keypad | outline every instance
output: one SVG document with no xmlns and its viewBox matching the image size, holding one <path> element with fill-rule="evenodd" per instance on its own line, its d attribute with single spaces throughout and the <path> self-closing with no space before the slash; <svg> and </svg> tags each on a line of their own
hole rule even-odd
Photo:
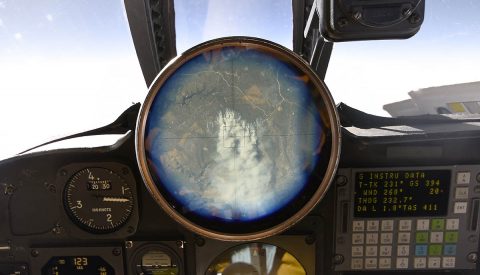
<svg viewBox="0 0 480 275">
<path fill-rule="evenodd" d="M 423 218 L 418 219 L 364 220 L 354 220 L 352 224 L 352 252 L 351 270 L 366 269 L 389 269 L 393 268 L 402 269 L 410 268 L 417 269 L 455 268 L 457 248 L 459 223 L 459 218 L 433 218 L 429 219 Z"/>
</svg>

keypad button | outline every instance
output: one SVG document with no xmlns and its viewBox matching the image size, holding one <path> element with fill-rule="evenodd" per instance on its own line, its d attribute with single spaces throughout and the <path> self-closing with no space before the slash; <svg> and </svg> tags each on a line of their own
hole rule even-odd
<svg viewBox="0 0 480 275">
<path fill-rule="evenodd" d="M 363 220 L 354 220 L 352 226 L 353 233 L 354 232 L 363 232 L 364 230 L 364 228 L 365 224 Z"/>
<path fill-rule="evenodd" d="M 434 230 L 444 230 L 445 226 L 445 220 L 443 219 L 432 219 L 431 229 Z"/>
<path fill-rule="evenodd" d="M 378 244 L 378 233 L 367 233 L 366 236 L 366 244 Z"/>
<path fill-rule="evenodd" d="M 393 231 L 394 225 L 394 221 L 392 220 L 382 220 L 381 225 L 381 230 L 384 231 Z"/>
<path fill-rule="evenodd" d="M 426 265 L 427 261 L 425 257 L 417 257 L 415 258 L 414 259 L 414 268 L 418 269 L 422 268 L 426 268 Z"/>
<path fill-rule="evenodd" d="M 368 220 L 367 223 L 367 231 L 372 232 L 380 231 L 379 230 L 379 221 L 377 220 Z"/>
<path fill-rule="evenodd" d="M 428 236 L 429 236 L 428 232 L 416 232 L 416 243 L 428 243 Z"/>
<path fill-rule="evenodd" d="M 465 214 L 467 211 L 467 202 L 455 202 L 454 207 L 454 213 L 457 214 Z"/>
<path fill-rule="evenodd" d="M 402 244 L 406 244 L 410 243 L 410 235 L 412 235 L 408 232 L 399 232 L 398 237 L 398 243 Z"/>
<path fill-rule="evenodd" d="M 380 240 L 381 244 L 392 244 L 393 240 L 393 233 L 381 233 L 380 238 Z"/>
<path fill-rule="evenodd" d="M 410 220 L 400 220 L 399 223 L 399 231 L 411 231 L 412 223 L 412 221 Z"/>
<path fill-rule="evenodd" d="M 363 269 L 363 259 L 361 258 L 355 258 L 357 259 L 352 259 L 351 266 L 352 269 L 356 270 Z"/>
<path fill-rule="evenodd" d="M 457 187 L 455 190 L 455 199 L 468 199 L 468 187 Z"/>
<path fill-rule="evenodd" d="M 426 219 L 420 219 L 418 220 L 417 221 L 417 228 L 416 226 L 417 231 L 427 231 L 429 230 L 430 220 Z"/>
<path fill-rule="evenodd" d="M 456 254 L 456 245 L 448 244 L 444 246 L 444 255 L 449 256 L 455 256 Z"/>
<path fill-rule="evenodd" d="M 377 246 L 366 246 L 365 253 L 367 257 L 376 257 L 378 253 L 378 249 Z"/>
<path fill-rule="evenodd" d="M 458 230 L 459 228 L 459 219 L 447 219 L 446 224 L 446 229 L 449 230 Z"/>
<path fill-rule="evenodd" d="M 433 243 L 442 243 L 443 241 L 443 232 L 431 232 L 430 235 L 430 242 Z"/>
<path fill-rule="evenodd" d="M 352 244 L 356 245 L 357 244 L 364 244 L 364 234 L 360 233 L 353 233 L 352 236 Z"/>
<path fill-rule="evenodd" d="M 365 268 L 368 269 L 376 269 L 377 267 L 377 258 L 366 258 L 365 261 Z"/>
<path fill-rule="evenodd" d="M 428 251 L 429 256 L 441 256 L 442 254 L 442 245 L 434 244 L 433 244 L 429 246 Z"/>
<path fill-rule="evenodd" d="M 396 267 L 399 269 L 404 269 L 408 268 L 408 262 L 409 258 L 397 258 L 396 263 Z"/>
<path fill-rule="evenodd" d="M 441 260 L 441 258 L 439 257 L 429 257 L 428 260 L 428 268 L 440 268 Z"/>
<path fill-rule="evenodd" d="M 458 172 L 456 178 L 456 183 L 459 184 L 468 184 L 470 183 L 470 179 L 471 175 L 470 172 Z"/>
<path fill-rule="evenodd" d="M 397 248 L 397 256 L 409 256 L 409 245 L 399 245 Z"/>
<path fill-rule="evenodd" d="M 448 243 L 456 243 L 458 240 L 458 232 L 445 232 L 445 242 Z"/>
<path fill-rule="evenodd" d="M 391 268 L 391 258 L 380 258 L 379 261 L 378 265 L 380 269 L 387 269 Z"/>
<path fill-rule="evenodd" d="M 455 268 L 455 257 L 443 257 L 442 262 L 442 267 L 445 268 Z"/>
<path fill-rule="evenodd" d="M 428 249 L 428 245 L 416 245 L 415 248 L 415 256 L 427 256 Z"/>
<path fill-rule="evenodd" d="M 352 246 L 352 257 L 363 257 L 363 246 Z"/>
<path fill-rule="evenodd" d="M 380 256 L 389 257 L 392 255 L 392 246 L 380 246 Z"/>
</svg>

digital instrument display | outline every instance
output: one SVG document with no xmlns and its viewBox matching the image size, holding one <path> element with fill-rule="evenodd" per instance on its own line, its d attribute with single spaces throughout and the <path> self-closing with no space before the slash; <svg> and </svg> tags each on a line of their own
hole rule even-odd
<svg viewBox="0 0 480 275">
<path fill-rule="evenodd" d="M 92 167 L 83 169 L 74 174 L 66 185 L 64 197 L 65 201 L 65 207 L 69 215 L 79 226 L 88 231 L 96 233 L 106 233 L 114 231 L 124 224 L 131 215 L 134 204 L 133 186 L 123 177 L 109 169 L 97 167 Z"/>
<path fill-rule="evenodd" d="M 97 275 L 114 275 L 115 273 L 112 267 L 104 260 L 98 256 L 62 256 L 60 257 L 52 257 L 45 265 L 42 269 L 42 275 L 71 275 L 75 274 L 82 275 L 80 274 Z"/>
<path fill-rule="evenodd" d="M 386 217 L 439 216 L 446 215 L 448 210 L 448 203 L 451 173 L 449 170 L 406 170 L 404 171 L 362 171 L 355 173 L 355 189 L 354 212 L 354 217 Z"/>
</svg>

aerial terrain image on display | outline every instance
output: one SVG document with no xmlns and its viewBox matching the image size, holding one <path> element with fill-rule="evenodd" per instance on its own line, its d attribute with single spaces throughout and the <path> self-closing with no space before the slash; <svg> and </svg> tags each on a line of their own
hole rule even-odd
<svg viewBox="0 0 480 275">
<path fill-rule="evenodd" d="M 185 62 L 162 84 L 149 110 L 145 133 L 145 145 L 150 173 L 154 174 L 156 183 L 181 205 L 182 211 L 192 212 L 200 216 L 228 221 L 253 221 L 272 214 L 289 204 L 304 188 L 318 160 L 322 146 L 324 131 L 319 113 L 312 97 L 312 85 L 307 75 L 289 63 L 264 50 L 253 48 L 230 46 L 201 53 Z"/>
</svg>

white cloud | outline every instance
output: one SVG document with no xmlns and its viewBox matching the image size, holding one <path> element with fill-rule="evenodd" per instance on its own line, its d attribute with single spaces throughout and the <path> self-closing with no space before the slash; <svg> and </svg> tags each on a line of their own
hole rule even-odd
<svg viewBox="0 0 480 275">
<path fill-rule="evenodd" d="M 24 36 L 20 33 L 16 33 L 15 32 L 14 37 L 16 40 L 21 40 L 23 37 Z"/>
<path fill-rule="evenodd" d="M 51 22 L 53 21 L 53 16 L 50 14 L 48 14 L 45 16 L 48 21 Z"/>
</svg>

